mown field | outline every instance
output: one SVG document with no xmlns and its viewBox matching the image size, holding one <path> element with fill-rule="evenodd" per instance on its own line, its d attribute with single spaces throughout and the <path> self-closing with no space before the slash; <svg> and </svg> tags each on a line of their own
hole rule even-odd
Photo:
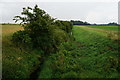
<svg viewBox="0 0 120 80">
<path fill-rule="evenodd" d="M 74 26 L 73 29 L 73 35 L 75 39 L 76 40 L 71 43 L 64 43 L 62 44 L 60 49 L 59 52 L 50 55 L 46 57 L 44 63 L 41 65 L 41 60 L 40 60 L 42 56 L 39 53 L 41 52 L 37 51 L 28 51 L 21 48 L 16 47 L 11 41 L 11 37 L 14 32 L 18 30 L 22 30 L 22 28 L 18 25 L 2 25 L 2 41 L 3 45 L 2 49 L 3 67 L 3 78 L 8 78 L 12 77 L 19 78 L 30 78 L 30 76 L 34 70 L 39 67 L 42 66 L 40 71 L 38 71 L 38 80 L 41 78 L 119 78 L 118 71 L 119 73 L 120 67 L 118 63 L 119 63 L 119 58 L 118 60 L 119 54 L 118 50 L 119 48 L 119 40 L 118 36 L 119 34 L 118 30 L 118 26 Z"/>
</svg>

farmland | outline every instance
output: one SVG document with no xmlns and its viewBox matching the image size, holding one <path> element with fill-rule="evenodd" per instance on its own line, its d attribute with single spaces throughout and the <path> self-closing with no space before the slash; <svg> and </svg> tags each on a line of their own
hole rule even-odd
<svg viewBox="0 0 120 80">
<path fill-rule="evenodd" d="M 118 26 L 89 26 L 87 27 L 94 28 L 107 30 L 118 31 Z"/>
<path fill-rule="evenodd" d="M 3 78 L 8 78 L 12 77 L 17 78 L 30 78 L 30 75 L 39 67 L 41 68 L 37 75 L 38 75 L 37 78 L 119 78 L 118 73 L 119 69 L 120 70 L 118 57 L 119 57 L 118 49 L 119 47 L 118 40 L 119 42 L 118 34 L 119 36 L 118 30 L 118 26 L 76 26 L 76 24 L 73 28 L 73 35 L 75 39 L 75 41 L 70 42 L 72 43 L 67 42 L 63 43 L 60 47 L 58 52 L 50 55 L 46 57 L 40 54 L 41 52 L 37 50 L 32 50 L 30 51 L 17 47 L 11 42 L 12 34 L 17 31 L 23 29 L 18 25 L 2 25 L 2 35 L 3 40 L 2 41 L 3 45 L 2 49 L 3 67 Z M 41 59 L 44 57 L 44 61 L 43 63 Z"/>
</svg>

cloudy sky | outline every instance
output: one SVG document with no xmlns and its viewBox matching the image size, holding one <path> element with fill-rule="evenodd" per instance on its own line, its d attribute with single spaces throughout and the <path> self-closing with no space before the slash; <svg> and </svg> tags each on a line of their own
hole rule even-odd
<svg viewBox="0 0 120 80">
<path fill-rule="evenodd" d="M 79 20 L 86 21 L 92 23 L 99 23 L 97 24 L 113 22 L 118 22 L 118 0 L 99 0 L 101 1 L 95 0 L 77 0 L 73 2 L 73 0 L 40 0 L 42 1 L 34 0 L 5 0 L 1 0 L 0 3 L 0 18 L 0 23 L 14 23 L 14 21 L 12 20 L 14 16 L 19 15 L 20 15 L 21 12 L 23 7 L 27 7 L 28 6 L 32 7 L 36 4 L 42 9 L 44 10 L 53 17 L 62 20 Z"/>
</svg>

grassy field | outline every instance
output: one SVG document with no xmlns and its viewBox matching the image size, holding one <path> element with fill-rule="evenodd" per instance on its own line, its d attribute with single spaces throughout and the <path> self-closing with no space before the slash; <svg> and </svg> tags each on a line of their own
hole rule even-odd
<svg viewBox="0 0 120 80">
<path fill-rule="evenodd" d="M 65 43 L 61 46 L 60 50 L 56 54 L 52 54 L 46 58 L 43 64 L 40 72 L 38 78 L 118 78 L 118 70 L 120 70 L 119 65 L 118 67 L 119 59 L 118 60 L 119 54 L 118 49 L 119 47 L 117 41 L 119 41 L 117 27 L 103 26 L 74 26 L 73 29 L 73 34 L 76 40 L 71 43 Z M 3 77 L 6 78 L 30 78 L 30 74 L 38 67 L 41 62 L 40 62 L 39 58 L 41 58 L 40 52 L 38 51 L 28 51 L 17 47 L 12 44 L 15 44 L 11 42 L 11 37 L 14 32 L 18 30 L 22 30 L 22 28 L 18 25 L 3 25 L 2 28 L 2 35 L 3 40 L 2 41 L 3 45 L 2 49 L 3 67 Z M 114 28 L 113 30 L 111 29 Z"/>
<path fill-rule="evenodd" d="M 85 66 L 85 74 L 84 72 L 82 73 L 81 74 L 85 76 L 92 77 L 102 77 L 113 78 L 118 77 L 117 70 L 116 70 L 118 66 L 118 55 L 119 57 L 118 48 L 118 43 L 115 42 L 113 38 L 112 40 L 111 37 L 104 36 L 103 34 L 108 35 L 107 33 L 104 33 L 100 31 L 98 32 L 97 30 L 97 32 L 90 29 L 87 29 L 80 26 L 75 26 L 73 30 L 74 32 L 74 34 L 76 41 L 83 45 L 84 46 L 80 47 L 79 54 L 81 54 L 80 62 L 83 66 L 84 68 Z M 88 73 L 86 73 L 87 72 L 88 70 Z"/>
<path fill-rule="evenodd" d="M 19 25 L 2 25 L 2 36 L 5 37 L 3 36 L 8 36 L 19 30 L 22 30 L 22 27 Z"/>
<path fill-rule="evenodd" d="M 118 27 L 120 26 L 89 26 L 87 27 L 94 28 L 107 30 L 118 31 Z"/>
<path fill-rule="evenodd" d="M 118 30 L 118 26 L 79 26 L 77 27 L 83 28 L 89 31 L 94 32 L 96 33 L 104 36 L 110 38 L 114 40 L 120 40 L 119 36 L 120 34 L 120 32 Z M 99 28 L 102 27 L 104 28 Z M 111 29 L 114 28 L 113 30 Z M 116 30 L 115 31 L 115 29 L 116 29 Z"/>
</svg>

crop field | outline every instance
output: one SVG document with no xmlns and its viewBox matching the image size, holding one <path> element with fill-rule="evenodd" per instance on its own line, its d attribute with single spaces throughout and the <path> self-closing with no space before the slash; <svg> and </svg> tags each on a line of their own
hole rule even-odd
<svg viewBox="0 0 120 80">
<path fill-rule="evenodd" d="M 21 26 L 16 24 L 17 25 L 13 24 L 15 25 L 9 24 L 11 25 L 2 25 L 2 34 L 3 38 L 5 35 L 8 36 L 13 33 L 19 30 L 22 30 L 22 27 Z"/>
<path fill-rule="evenodd" d="M 118 41 L 120 40 L 119 37 L 118 26 L 73 26 L 73 35 L 75 39 L 76 40 L 71 43 L 63 43 L 63 44 L 60 49 L 56 54 L 52 54 L 43 60 L 45 60 L 42 65 L 40 60 L 41 59 L 41 55 L 37 54 L 40 52 L 38 51 L 29 51 L 16 47 L 11 40 L 12 36 L 13 33 L 19 30 L 24 30 L 18 25 L 2 25 L 2 41 L 3 45 L 2 49 L 3 69 L 3 77 L 7 78 L 11 77 L 20 78 L 30 78 L 30 75 L 40 66 L 42 66 L 40 70 L 37 75 L 39 76 L 36 78 L 119 78 L 118 72 L 120 69 L 118 62 L 119 64 L 119 58 L 118 60 L 119 55 L 118 48 L 119 50 L 119 45 Z"/>
<path fill-rule="evenodd" d="M 22 27 L 19 25 L 2 25 L 2 43 L 4 48 L 5 43 L 7 45 L 10 41 L 11 37 L 12 39 L 12 34 L 17 31 L 20 30 L 22 30 Z"/>
</svg>

